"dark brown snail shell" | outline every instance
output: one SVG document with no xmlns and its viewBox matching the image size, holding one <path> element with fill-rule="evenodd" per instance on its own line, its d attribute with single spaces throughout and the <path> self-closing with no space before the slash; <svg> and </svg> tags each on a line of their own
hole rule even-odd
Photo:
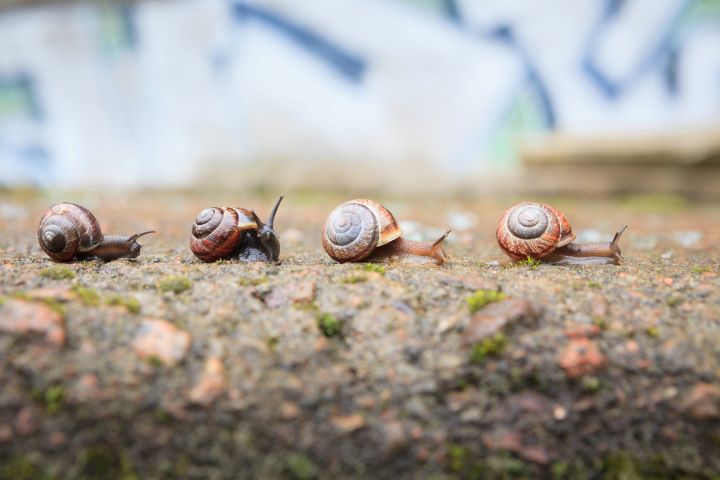
<svg viewBox="0 0 720 480">
<path fill-rule="evenodd" d="M 579 244 L 573 243 L 576 238 L 566 217 L 558 210 L 548 205 L 539 203 L 525 202 L 512 207 L 505 212 L 498 223 L 496 234 L 498 244 L 505 254 L 516 261 L 531 258 L 554 264 L 618 264 L 622 258 L 618 242 L 626 227 L 617 232 L 612 242 L 608 243 Z"/>
<path fill-rule="evenodd" d="M 45 253 L 52 259 L 59 262 L 64 262 L 76 257 L 78 253 L 90 251 L 99 245 L 103 236 L 98 222 L 93 214 L 82 206 L 72 203 L 59 203 L 50 207 L 41 219 L 37 232 L 38 242 Z"/>
<path fill-rule="evenodd" d="M 356 199 L 341 204 L 330 213 L 324 225 L 321 239 L 323 247 L 330 257 L 339 262 L 357 262 L 370 259 L 377 260 L 405 260 L 412 258 L 422 263 L 431 262 L 441 266 L 447 258 L 441 244 L 450 232 L 448 232 L 435 242 L 416 242 L 402 238 L 402 232 L 391 212 L 378 203 L 367 199 Z"/>
<path fill-rule="evenodd" d="M 254 211 L 243 208 L 227 207 L 213 207 L 204 209 L 197 216 L 191 232 L 190 247 L 194 255 L 203 262 L 212 262 L 219 259 L 236 257 L 246 261 L 263 261 L 274 262 L 278 260 L 280 249 L 278 236 L 273 229 L 274 219 L 283 196 L 277 200 L 267 223 L 263 223 L 257 216 Z"/>
<path fill-rule="evenodd" d="M 64 262 L 76 259 L 95 257 L 108 261 L 123 257 L 130 258 L 135 258 L 140 255 L 141 245 L 135 240 L 144 235 L 155 232 L 150 231 L 130 236 L 110 235 L 104 235 L 95 216 L 87 209 L 79 205 L 68 202 L 53 204 L 40 220 L 37 232 L 38 242 L 45 253 L 53 260 L 59 262 Z"/>
</svg>

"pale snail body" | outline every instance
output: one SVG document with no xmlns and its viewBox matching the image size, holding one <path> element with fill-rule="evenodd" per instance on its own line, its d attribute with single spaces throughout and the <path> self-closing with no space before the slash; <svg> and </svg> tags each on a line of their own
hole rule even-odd
<svg viewBox="0 0 720 480">
<path fill-rule="evenodd" d="M 53 260 L 59 262 L 66 262 L 75 259 L 83 259 L 95 257 L 105 261 L 109 261 L 121 258 L 135 258 L 139 256 L 142 247 L 136 240 L 142 236 L 155 231 L 149 231 L 130 236 L 114 235 L 104 235 L 95 216 L 87 209 L 79 205 L 68 202 L 53 204 L 40 220 L 37 233 L 38 242 L 45 253 Z"/>
<path fill-rule="evenodd" d="M 537 203 L 525 202 L 512 207 L 505 212 L 499 221 L 496 233 L 498 244 L 505 254 L 515 260 L 535 259 L 554 264 L 575 264 L 596 265 L 619 264 L 622 258 L 618 242 L 627 225 L 616 233 L 612 242 L 581 244 L 573 243 L 576 238 L 566 217 L 558 210 L 548 205 Z"/>
<path fill-rule="evenodd" d="M 384 207 L 378 203 L 367 199 L 357 199 L 343 203 L 330 213 L 324 225 L 321 238 L 323 247 L 330 257 L 339 262 L 358 262 L 367 260 L 380 261 L 396 261 L 442 265 L 447 260 L 442 244 L 450 231 L 434 242 L 417 242 L 402 238 L 402 232 L 392 214 Z"/>
<path fill-rule="evenodd" d="M 190 242 L 191 251 L 200 261 L 211 262 L 221 259 L 234 258 L 249 262 L 256 261 L 276 262 L 279 258 L 280 248 L 278 236 L 273 229 L 274 219 L 283 196 L 277 200 L 267 223 L 263 223 L 257 216 L 254 211 L 243 208 L 227 207 L 213 207 L 202 210 L 197 216 L 193 225 Z"/>
</svg>

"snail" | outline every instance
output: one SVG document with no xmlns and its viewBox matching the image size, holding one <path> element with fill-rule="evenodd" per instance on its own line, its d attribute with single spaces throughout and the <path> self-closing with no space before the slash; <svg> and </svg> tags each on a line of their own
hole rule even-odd
<svg viewBox="0 0 720 480">
<path fill-rule="evenodd" d="M 238 258 L 243 261 L 250 262 L 256 261 L 277 262 L 280 252 L 280 245 L 278 236 L 273 229 L 274 219 L 283 196 L 280 196 L 274 205 L 267 223 L 263 223 L 253 210 L 230 207 L 213 207 L 202 210 L 197 216 L 193 226 L 190 247 L 194 255 L 203 262 L 212 262 L 222 258 Z"/>
<path fill-rule="evenodd" d="M 618 243 L 627 225 L 618 231 L 611 242 L 581 244 L 573 243 L 575 239 L 570 223 L 564 215 L 553 207 L 544 204 L 525 202 L 517 205 L 507 210 L 499 221 L 496 234 L 499 246 L 508 256 L 515 260 L 523 260 L 529 257 L 547 263 L 563 265 L 618 265 L 623 258 Z"/>
<path fill-rule="evenodd" d="M 40 246 L 51 259 L 58 262 L 65 262 L 74 259 L 85 259 L 95 257 L 105 261 L 109 261 L 121 258 L 138 258 L 142 247 L 137 241 L 139 237 L 155 232 L 148 231 L 130 236 L 116 235 L 103 235 L 99 224 L 94 215 L 88 209 L 73 203 L 63 202 L 52 205 L 40 220 L 37 235 Z"/>
<path fill-rule="evenodd" d="M 422 242 L 405 239 L 392 214 L 383 206 L 373 201 L 365 199 L 357 199 L 343 203 L 331 212 L 324 225 L 322 235 L 323 247 L 330 257 L 339 262 L 357 262 L 366 260 L 381 261 L 405 261 L 443 265 L 447 258 L 442 244 L 449 234 L 449 230 L 434 242 Z"/>
</svg>

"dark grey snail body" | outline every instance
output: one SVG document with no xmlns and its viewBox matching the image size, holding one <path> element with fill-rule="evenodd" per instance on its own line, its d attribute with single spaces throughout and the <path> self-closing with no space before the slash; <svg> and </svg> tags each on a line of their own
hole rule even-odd
<svg viewBox="0 0 720 480">
<path fill-rule="evenodd" d="M 41 219 L 37 233 L 38 242 L 45 253 L 54 261 L 63 262 L 93 258 L 97 258 L 104 261 L 110 261 L 121 258 L 138 258 L 142 247 L 137 241 L 139 238 L 155 231 L 149 231 L 128 236 L 120 235 L 103 235 L 98 222 L 92 213 L 82 206 L 68 202 L 64 202 L 52 205 Z"/>
</svg>

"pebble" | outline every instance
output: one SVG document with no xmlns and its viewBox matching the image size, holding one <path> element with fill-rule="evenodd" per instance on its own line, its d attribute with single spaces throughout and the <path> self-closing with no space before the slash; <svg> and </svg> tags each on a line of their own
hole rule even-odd
<svg viewBox="0 0 720 480">
<path fill-rule="evenodd" d="M 280 308 L 285 306 L 290 303 L 303 304 L 311 303 L 315 299 L 316 291 L 316 282 L 312 280 L 304 280 L 306 281 L 295 282 L 286 287 L 274 287 L 264 298 L 265 304 L 270 308 Z"/>
<path fill-rule="evenodd" d="M 404 425 L 400 422 L 396 420 L 391 420 L 383 424 L 381 428 L 383 436 L 383 453 L 386 455 L 392 455 L 406 448 L 408 441 L 408 437 Z"/>
<path fill-rule="evenodd" d="M 19 300 L 7 300 L 0 308 L 0 332 L 6 332 L 24 335 L 29 333 L 44 334 L 47 341 L 60 348 L 65 344 L 66 332 L 63 316 L 58 312 L 43 304 Z"/>
<path fill-rule="evenodd" d="M 579 338 L 570 340 L 560 355 L 558 361 L 559 364 L 569 378 L 578 378 L 584 375 L 593 373 L 603 368 L 606 362 L 605 357 L 593 341 L 586 338 Z"/>
<path fill-rule="evenodd" d="M 331 417 L 330 421 L 336 429 L 343 433 L 350 433 L 365 427 L 366 424 L 364 418 L 359 414 L 351 414 L 349 415 L 338 415 Z"/>
<path fill-rule="evenodd" d="M 705 383 L 697 383 L 681 403 L 681 410 L 691 417 L 697 420 L 707 420 L 720 418 L 720 388 L 716 385 Z"/>
<path fill-rule="evenodd" d="M 224 366 L 221 359 L 215 356 L 211 356 L 206 360 L 201 378 L 189 393 L 189 398 L 192 403 L 204 406 L 208 406 L 214 402 L 227 388 L 227 379 Z"/>
<path fill-rule="evenodd" d="M 469 345 L 479 342 L 483 339 L 494 335 L 504 328 L 508 323 L 515 323 L 519 321 L 530 321 L 538 319 L 542 312 L 542 307 L 527 300 L 516 298 L 507 298 L 507 299 L 490 304 L 475 314 L 466 328 L 463 333 L 463 340 L 464 344 Z"/>
<path fill-rule="evenodd" d="M 577 324 L 569 327 L 565 329 L 564 333 L 567 337 L 572 338 L 586 338 L 598 336 L 602 331 L 600 327 L 596 325 L 582 324 Z"/>
<path fill-rule="evenodd" d="M 15 431 L 21 436 L 29 436 L 36 432 L 38 425 L 36 415 L 32 407 L 28 407 L 26 406 L 21 409 L 16 416 L 15 421 Z"/>
<path fill-rule="evenodd" d="M 9 425 L 4 424 L 0 424 L 0 443 L 8 443 L 12 440 L 14 435 L 13 432 L 12 427 Z"/>
<path fill-rule="evenodd" d="M 155 358 L 159 359 L 164 364 L 168 366 L 173 366 L 181 361 L 189 350 L 191 339 L 190 333 L 179 329 L 172 324 L 164 320 L 147 320 L 143 322 L 134 341 L 133 346 L 137 355 L 144 359 Z"/>
</svg>

